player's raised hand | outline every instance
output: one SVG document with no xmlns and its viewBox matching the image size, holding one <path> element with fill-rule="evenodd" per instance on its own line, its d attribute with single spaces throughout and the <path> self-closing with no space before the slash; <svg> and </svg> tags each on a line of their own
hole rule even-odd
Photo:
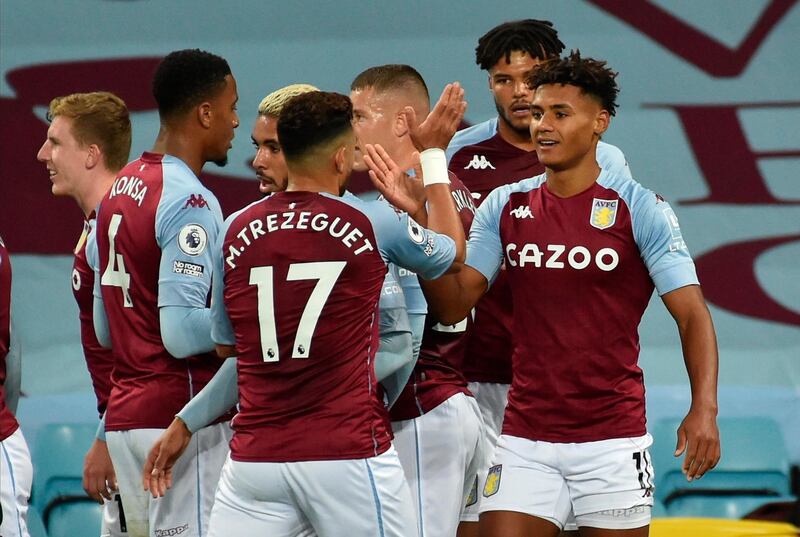
<svg viewBox="0 0 800 537">
<path fill-rule="evenodd" d="M 375 186 L 387 201 L 399 210 L 404 211 L 413 216 L 424 206 L 425 200 L 424 186 L 421 180 L 421 170 L 417 177 L 411 177 L 395 163 L 384 149 L 379 145 L 365 144 L 364 161 L 369 168 L 369 176 Z M 414 153 L 415 170 L 419 167 L 419 154 Z"/>
<path fill-rule="evenodd" d="M 163 497 L 172 485 L 172 470 L 176 461 L 184 451 L 190 442 L 192 434 L 188 429 L 183 421 L 176 417 L 170 425 L 155 442 L 149 453 L 143 469 L 143 488 L 151 493 L 154 498 Z"/>
<path fill-rule="evenodd" d="M 97 501 L 101 504 L 106 500 L 111 500 L 114 493 L 118 490 L 114 468 L 105 442 L 96 438 L 85 456 L 83 474 L 83 488 L 91 498 Z"/>
<path fill-rule="evenodd" d="M 458 82 L 446 85 L 437 103 L 422 123 L 418 123 L 415 110 L 411 107 L 405 107 L 403 111 L 408 127 L 411 140 L 417 150 L 422 151 L 429 148 L 437 148 L 446 149 L 459 126 L 467 107 L 467 103 L 464 99 L 464 90 Z"/>
<path fill-rule="evenodd" d="M 677 445 L 674 455 L 678 457 L 685 452 L 685 456 L 682 469 L 688 481 L 699 479 L 708 471 L 714 468 L 719 461 L 721 454 L 719 432 L 716 421 L 716 413 L 709 411 L 691 409 L 677 430 Z"/>
</svg>

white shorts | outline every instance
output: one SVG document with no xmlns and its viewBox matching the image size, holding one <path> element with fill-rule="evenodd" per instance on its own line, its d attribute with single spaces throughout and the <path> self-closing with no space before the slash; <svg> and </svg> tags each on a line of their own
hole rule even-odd
<svg viewBox="0 0 800 537">
<path fill-rule="evenodd" d="M 475 398 L 459 393 L 451 397 L 427 413 L 414 419 L 394 422 L 392 426 L 395 436 L 394 442 L 410 489 L 420 525 L 420 535 L 427 537 L 451 537 L 455 535 L 463 508 L 476 480 L 479 468 L 487 463 L 482 447 L 482 420 Z"/>
<path fill-rule="evenodd" d="M 153 535 L 179 535 L 183 537 L 204 537 L 207 533 L 207 526 L 222 466 L 229 450 L 229 441 L 233 433 L 228 422 L 205 427 L 194 434 L 186 450 L 173 467 L 173 485 L 164 498 L 153 499 L 149 492 L 143 491 L 142 480 L 143 467 L 150 449 L 165 429 L 138 429 L 126 431 L 111 431 L 106 434 L 107 444 L 115 470 L 122 500 L 128 533 L 131 537 L 149 537 Z"/>
<path fill-rule="evenodd" d="M 474 396 L 480 410 L 483 422 L 482 451 L 484 458 L 481 463 L 476 477 L 473 481 L 461 519 L 467 522 L 478 522 L 481 499 L 481 491 L 486 478 L 489 466 L 501 431 L 510 384 L 469 382 L 468 387 Z"/>
<path fill-rule="evenodd" d="M 524 513 L 550 521 L 562 528 L 573 510 L 578 527 L 584 525 L 608 529 L 630 529 L 648 525 L 650 520 L 654 474 L 648 449 L 653 439 L 647 434 L 637 438 L 624 438 L 582 443 L 555 443 L 535 441 L 501 434 L 482 494 L 481 512 L 494 511 L 512 511 Z"/>
<path fill-rule="evenodd" d="M 127 527 L 127 523 L 122 505 L 121 496 L 115 493 L 112 500 L 104 500 L 102 521 L 100 537 L 128 537 Z"/>
<path fill-rule="evenodd" d="M 2 511 L 2 521 L 0 525 L 0 536 L 5 537 L 29 537 L 27 522 L 28 502 L 31 494 L 32 478 L 33 469 L 29 450 L 21 429 L 17 430 L 0 443 L 0 503 Z"/>
<path fill-rule="evenodd" d="M 377 456 L 363 459 L 288 462 L 284 463 L 225 461 L 211 516 L 208 537 L 257 536 L 284 537 L 375 537 L 418 537 L 417 526 L 409 489 L 394 447 Z"/>
</svg>

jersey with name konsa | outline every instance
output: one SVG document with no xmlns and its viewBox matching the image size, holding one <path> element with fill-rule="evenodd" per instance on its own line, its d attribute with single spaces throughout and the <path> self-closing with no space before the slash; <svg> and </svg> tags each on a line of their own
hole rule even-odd
<svg viewBox="0 0 800 537">
<path fill-rule="evenodd" d="M 476 205 L 480 205 L 495 188 L 538 175 L 544 172 L 544 166 L 539 162 L 536 152 L 521 149 L 505 141 L 500 135 L 497 128 L 498 117 L 457 132 L 447 150 L 449 169 L 459 177 L 474 196 Z M 463 371 L 468 381 L 511 384 L 511 357 L 512 353 L 511 332 L 513 313 L 511 309 L 512 299 L 505 274 L 501 272 L 493 285 L 478 303 L 474 311 L 475 328 L 470 331 L 463 367 Z M 600 142 L 597 148 L 597 160 L 601 167 L 626 175 L 630 175 L 624 155 L 614 146 Z"/>
<path fill-rule="evenodd" d="M 212 304 L 212 336 L 217 343 L 236 344 L 240 411 L 234 419 L 231 456 L 234 460 L 273 462 L 370 458 L 388 449 L 391 439 L 386 410 L 379 396 L 373 361 L 378 345 L 378 301 L 390 260 L 432 279 L 447 271 L 456 253 L 452 239 L 426 230 L 382 201 L 366 202 L 351 195 L 341 197 L 309 192 L 281 192 L 257 202 L 228 218 L 223 228 L 222 244 L 216 251 L 218 268 L 223 274 L 222 287 L 216 279 Z"/>
<path fill-rule="evenodd" d="M 210 246 L 216 240 L 222 221 L 221 209 L 215 197 L 180 159 L 167 155 L 144 153 L 141 158 L 128 164 L 118 175 L 98 210 L 96 236 L 101 294 L 107 315 L 115 361 L 112 376 L 112 386 L 106 414 L 106 430 L 112 431 L 142 428 L 164 428 L 170 424 L 174 416 L 211 378 L 222 362 L 212 353 L 178 359 L 167 353 L 161 338 L 159 307 L 171 306 L 202 308 L 208 305 L 212 271 Z"/>
<path fill-rule="evenodd" d="M 678 220 L 667 202 L 631 179 L 603 170 L 589 189 L 564 199 L 549 192 L 543 175 L 496 189 L 477 211 L 468 244 L 467 263 L 492 281 L 504 262 L 513 300 L 513 378 L 503 425 L 503 434 L 552 442 L 584 442 L 643 435 L 646 431 L 643 375 L 637 363 L 639 352 L 638 325 L 655 287 L 661 295 L 681 287 L 698 283 L 693 262 L 682 239 Z"/>
<path fill-rule="evenodd" d="M 111 388 L 111 372 L 114 364 L 112 351 L 104 347 L 98 342 L 93 325 L 93 304 L 94 272 L 87 260 L 87 249 L 90 242 L 94 248 L 95 238 L 96 215 L 93 211 L 84 222 L 84 227 L 74 251 L 74 260 L 71 278 L 74 297 L 78 306 L 83 351 L 96 397 L 98 411 L 101 416 L 105 411 Z"/>
<path fill-rule="evenodd" d="M 392 422 L 413 419 L 432 410 L 451 397 L 459 393 L 471 394 L 467 387 L 467 382 L 461 370 L 466 348 L 466 342 L 472 328 L 471 316 L 454 325 L 442 325 L 428 313 L 425 321 L 418 358 L 409 380 L 399 398 L 391 408 L 390 415 Z M 470 192 L 452 171 L 449 175 L 451 182 L 451 193 L 466 235 L 468 234 L 476 210 Z M 411 303 L 420 302 L 427 306 L 416 275 L 411 283 L 408 279 L 401 279 L 405 296 Z"/>
<path fill-rule="evenodd" d="M 0 238 L 0 441 L 4 440 L 18 429 L 18 424 L 13 414 L 7 406 L 5 401 L 6 357 L 9 351 L 11 335 L 10 319 L 11 301 L 11 284 L 12 274 L 9 255 L 2 238 Z"/>
</svg>

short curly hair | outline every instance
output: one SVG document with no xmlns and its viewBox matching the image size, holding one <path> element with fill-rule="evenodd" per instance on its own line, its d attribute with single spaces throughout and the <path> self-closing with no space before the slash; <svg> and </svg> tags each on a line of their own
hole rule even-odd
<svg viewBox="0 0 800 537">
<path fill-rule="evenodd" d="M 596 98 L 604 109 L 613 117 L 617 108 L 616 100 L 619 92 L 619 88 L 615 79 L 618 73 L 607 67 L 607 62 L 588 58 L 581 58 L 579 50 L 573 50 L 568 57 L 549 60 L 530 73 L 526 81 L 531 90 L 541 85 L 552 84 L 572 85 L 581 88 L 583 92 Z"/>
<path fill-rule="evenodd" d="M 295 96 L 285 104 L 279 117 L 277 126 L 278 138 L 287 161 L 297 161 L 314 149 L 332 141 L 343 134 L 352 130 L 352 121 L 353 113 L 352 104 L 349 97 L 333 92 L 312 91 Z"/>
<path fill-rule="evenodd" d="M 228 62 L 222 57 L 197 49 L 185 49 L 169 53 L 159 64 L 154 75 L 152 86 L 153 95 L 157 103 L 160 118 L 168 119 L 187 111 L 207 99 L 214 97 L 225 88 L 226 78 L 231 72 Z"/>
<path fill-rule="evenodd" d="M 525 19 L 503 23 L 493 28 L 480 38 L 476 50 L 476 63 L 484 70 L 489 70 L 503 57 L 509 63 L 512 51 L 524 51 L 532 57 L 544 60 L 557 56 L 563 51 L 564 45 L 560 40 L 552 22 L 544 20 Z"/>
</svg>

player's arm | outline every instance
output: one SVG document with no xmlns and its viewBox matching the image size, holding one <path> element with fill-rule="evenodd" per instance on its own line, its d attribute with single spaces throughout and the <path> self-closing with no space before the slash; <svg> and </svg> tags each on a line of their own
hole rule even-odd
<svg viewBox="0 0 800 537">
<path fill-rule="evenodd" d="M 689 481 L 700 478 L 708 471 L 715 467 L 720 458 L 720 439 L 716 420 L 718 409 L 717 397 L 718 355 L 717 343 L 712 320 L 699 285 L 689 285 L 664 294 L 661 298 L 678 326 L 684 359 L 690 382 L 692 398 L 690 410 L 679 427 L 677 433 L 678 437 L 675 456 L 686 453 L 683 465 L 683 471 Z"/>
<path fill-rule="evenodd" d="M 186 207 L 184 196 L 164 201 L 159 210 L 156 225 L 157 240 L 161 249 L 161 258 L 159 267 L 158 300 L 161 335 L 165 348 L 173 357 L 182 358 L 214 350 L 214 345 L 210 335 L 210 313 L 206 305 L 210 290 L 213 269 L 211 255 L 212 246 L 215 242 L 221 223 L 221 216 L 218 206 L 212 198 L 206 207 Z"/>
<path fill-rule="evenodd" d="M 477 303 L 494 280 L 502 265 L 502 247 L 499 230 L 500 215 L 509 197 L 510 187 L 505 186 L 497 189 L 490 194 L 476 212 L 470 231 L 465 265 L 460 272 L 433 279 L 420 279 L 420 283 L 428 303 L 429 313 L 443 324 L 454 324 L 463 320 Z"/>
<path fill-rule="evenodd" d="M 143 470 L 142 478 L 144 490 L 149 490 L 154 498 L 163 497 L 172 484 L 172 471 L 175 464 L 190 442 L 192 434 L 205 427 L 236 405 L 238 400 L 238 389 L 236 359 L 227 359 L 206 386 L 182 408 L 170 425 L 155 442 L 148 454 Z"/>
<path fill-rule="evenodd" d="M 115 472 L 105 440 L 96 438 L 88 451 L 84 459 L 83 478 L 82 486 L 89 496 L 100 504 L 104 503 L 104 500 L 113 500 L 113 494 L 118 488 Z"/>
<path fill-rule="evenodd" d="M 112 347 L 110 331 L 108 320 L 102 296 L 101 276 L 99 266 L 99 254 L 95 237 L 95 233 L 90 233 L 86 246 L 86 252 L 87 262 L 94 274 L 92 317 L 95 335 L 99 344 L 108 350 Z"/>
<path fill-rule="evenodd" d="M 15 415 L 21 391 L 21 342 L 17 336 L 13 320 L 9 320 L 9 331 L 10 339 L 8 351 L 5 358 L 6 377 L 3 386 L 5 393 L 5 402 L 8 409 Z"/>
<path fill-rule="evenodd" d="M 210 333 L 210 309 L 186 306 L 164 306 L 159 309 L 160 328 L 164 346 L 171 355 L 177 358 L 184 358 L 213 350 L 214 346 Z"/>
<path fill-rule="evenodd" d="M 450 192 L 450 184 L 443 150 L 437 148 L 425 150 L 422 155 L 414 154 L 414 167 L 416 177 L 422 177 L 424 188 L 423 199 L 413 199 L 409 189 L 404 187 L 397 187 L 400 182 L 417 180 L 408 177 L 397 165 L 380 145 L 366 144 L 365 162 L 370 167 L 369 176 L 389 203 L 404 212 L 417 223 L 416 217 L 424 221 L 429 230 L 452 239 L 455 245 L 454 258 L 447 272 L 458 272 L 464 262 L 465 242 L 463 227 Z"/>
<path fill-rule="evenodd" d="M 683 238 L 677 218 L 670 205 L 651 192 L 643 189 L 632 197 L 632 220 L 634 236 L 655 287 L 678 326 L 684 358 L 691 384 L 692 400 L 690 410 L 677 431 L 676 457 L 685 452 L 683 470 L 689 480 L 698 478 L 717 464 L 720 456 L 719 434 L 716 421 L 717 401 L 718 351 L 712 320 L 702 295 L 694 265 Z"/>
</svg>

